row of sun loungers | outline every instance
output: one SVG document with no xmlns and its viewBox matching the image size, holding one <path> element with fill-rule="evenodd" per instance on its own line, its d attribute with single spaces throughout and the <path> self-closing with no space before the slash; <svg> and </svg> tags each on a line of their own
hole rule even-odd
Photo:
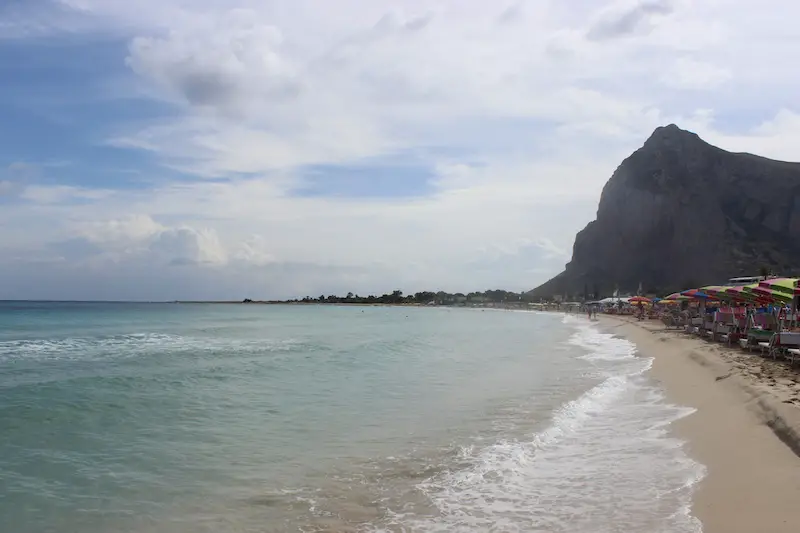
<svg viewBox="0 0 800 533">
<path fill-rule="evenodd" d="M 746 317 L 729 315 L 718 316 L 718 320 L 674 314 L 662 316 L 662 320 L 668 328 L 683 329 L 686 333 L 700 336 L 714 342 L 721 342 L 729 346 L 738 345 L 743 349 L 750 351 L 758 348 L 763 356 L 775 359 L 784 358 L 794 365 L 795 361 L 800 361 L 800 332 L 793 332 L 785 331 L 777 332 L 778 326 L 773 317 L 768 315 L 752 317 L 749 325 Z"/>
</svg>

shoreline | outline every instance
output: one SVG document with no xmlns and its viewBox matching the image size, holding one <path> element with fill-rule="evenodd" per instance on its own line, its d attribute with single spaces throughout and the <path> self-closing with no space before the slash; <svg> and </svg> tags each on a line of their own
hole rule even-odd
<svg viewBox="0 0 800 533">
<path fill-rule="evenodd" d="M 704 533 L 788 533 L 800 530 L 800 369 L 792 372 L 787 365 L 762 358 L 756 353 L 750 354 L 665 329 L 660 323 L 635 321 L 611 316 L 601 316 L 598 324 L 602 330 L 618 335 L 634 343 L 642 356 L 654 358 L 650 374 L 665 390 L 670 401 L 696 409 L 694 413 L 673 423 L 670 431 L 687 442 L 685 448 L 688 454 L 706 467 L 706 475 L 699 483 L 693 495 L 692 514 L 701 521 Z"/>
</svg>

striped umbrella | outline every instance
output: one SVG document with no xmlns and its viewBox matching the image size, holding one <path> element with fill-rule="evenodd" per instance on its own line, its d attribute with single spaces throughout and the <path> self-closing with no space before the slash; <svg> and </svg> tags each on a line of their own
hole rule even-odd
<svg viewBox="0 0 800 533">
<path fill-rule="evenodd" d="M 798 278 L 773 278 L 775 279 L 770 279 L 759 282 L 759 288 L 761 288 L 784 293 L 791 295 L 797 289 L 798 283 Z"/>
<path fill-rule="evenodd" d="M 751 285 L 727 287 L 725 291 L 721 293 L 721 297 L 732 300 L 741 302 L 762 304 L 762 303 L 771 303 L 771 298 L 765 295 L 760 295 L 756 293 L 752 292 L 752 290 L 758 287 L 758 284 L 749 284 Z"/>
<path fill-rule="evenodd" d="M 688 289 L 690 290 L 681 291 L 680 294 L 691 298 L 702 299 L 708 299 L 710 296 L 699 289 Z"/>
<path fill-rule="evenodd" d="M 676 292 L 665 297 L 662 301 L 683 301 L 690 300 L 691 298 L 687 296 L 685 296 L 678 292 Z"/>
<path fill-rule="evenodd" d="M 766 300 L 777 303 L 787 303 L 792 301 L 794 294 L 789 293 L 764 287 L 759 284 L 759 286 L 746 289 L 753 294 L 760 300 Z"/>
</svg>

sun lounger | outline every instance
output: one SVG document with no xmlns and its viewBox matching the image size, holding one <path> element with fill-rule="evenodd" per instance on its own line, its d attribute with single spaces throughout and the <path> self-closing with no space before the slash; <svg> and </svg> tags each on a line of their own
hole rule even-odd
<svg viewBox="0 0 800 533">
<path fill-rule="evenodd" d="M 739 343 L 741 348 L 743 349 L 747 348 L 750 352 L 752 345 L 750 345 L 749 339 L 748 337 L 744 337 L 739 339 Z"/>
<path fill-rule="evenodd" d="M 713 340 L 719 341 L 723 342 L 728 343 L 729 336 L 731 332 L 732 328 L 729 324 L 717 324 L 714 331 L 713 336 Z"/>
<path fill-rule="evenodd" d="M 747 334 L 746 342 L 741 347 L 746 348 L 750 351 L 755 347 L 760 347 L 760 343 L 769 342 L 774 334 L 774 331 L 754 329 L 750 329 Z"/>
<path fill-rule="evenodd" d="M 778 345 L 773 356 L 774 357 L 780 355 L 789 360 L 793 366 L 796 353 L 791 352 L 791 350 L 796 350 L 800 349 L 800 333 L 794 332 L 782 332 L 778 335 L 779 337 Z"/>
<path fill-rule="evenodd" d="M 772 335 L 769 342 L 759 342 L 758 344 L 762 351 L 762 355 L 766 354 L 775 359 L 779 356 L 785 356 L 787 350 L 792 349 L 800 348 L 800 333 L 786 332 L 781 332 Z"/>
<path fill-rule="evenodd" d="M 701 337 L 705 338 L 714 339 L 714 332 L 716 325 L 713 320 L 705 319 L 699 327 L 697 332 Z"/>
<path fill-rule="evenodd" d="M 698 317 L 690 318 L 687 322 L 684 327 L 686 333 L 692 334 L 697 333 L 699 327 L 702 323 L 702 319 Z"/>
<path fill-rule="evenodd" d="M 741 334 L 737 328 L 733 325 L 723 324 L 718 327 L 717 334 L 717 341 L 725 343 L 728 347 L 735 343 L 739 344 L 741 340 Z"/>
<path fill-rule="evenodd" d="M 758 342 L 758 345 L 761 350 L 761 354 L 762 356 L 771 354 L 773 347 L 773 341 L 771 340 L 767 342 Z"/>
</svg>

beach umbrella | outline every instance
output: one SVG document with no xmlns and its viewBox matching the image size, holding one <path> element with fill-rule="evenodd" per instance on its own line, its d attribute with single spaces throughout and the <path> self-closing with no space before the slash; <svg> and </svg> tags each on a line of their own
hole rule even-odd
<svg viewBox="0 0 800 533">
<path fill-rule="evenodd" d="M 685 296 L 680 293 L 674 293 L 665 297 L 662 301 L 671 301 L 669 302 L 676 301 L 674 302 L 681 301 L 690 300 L 691 298 L 687 296 Z"/>
<path fill-rule="evenodd" d="M 715 292 L 723 291 L 729 287 L 726 286 L 710 285 L 708 286 L 702 287 L 698 290 L 705 293 L 709 294 Z"/>
<path fill-rule="evenodd" d="M 747 290 L 762 300 L 767 300 L 771 302 L 784 303 L 790 302 L 793 300 L 794 294 L 790 294 L 782 291 L 766 288 L 760 285 L 746 290 Z"/>
<path fill-rule="evenodd" d="M 717 298 L 730 301 L 756 302 L 758 296 L 752 293 L 744 291 L 745 286 L 728 286 L 713 290 L 707 289 L 707 292 Z M 757 287 L 756 283 L 750 287 Z"/>
<path fill-rule="evenodd" d="M 730 287 L 720 286 L 708 286 L 698 289 L 708 295 L 712 297 L 721 298 L 725 295 Z"/>
<path fill-rule="evenodd" d="M 653 301 L 648 298 L 640 296 L 636 296 L 629 299 L 629 303 L 633 304 L 642 303 L 646 304 L 653 303 L 651 302 Z"/>
<path fill-rule="evenodd" d="M 703 292 L 699 289 L 688 289 L 690 290 L 681 291 L 680 294 L 691 298 L 702 299 L 708 299 L 709 295 Z"/>
<path fill-rule="evenodd" d="M 769 289 L 770 290 L 788 294 L 794 294 L 794 292 L 797 288 L 798 282 L 798 278 L 773 278 L 775 279 L 770 279 L 759 282 L 759 288 Z"/>
</svg>

